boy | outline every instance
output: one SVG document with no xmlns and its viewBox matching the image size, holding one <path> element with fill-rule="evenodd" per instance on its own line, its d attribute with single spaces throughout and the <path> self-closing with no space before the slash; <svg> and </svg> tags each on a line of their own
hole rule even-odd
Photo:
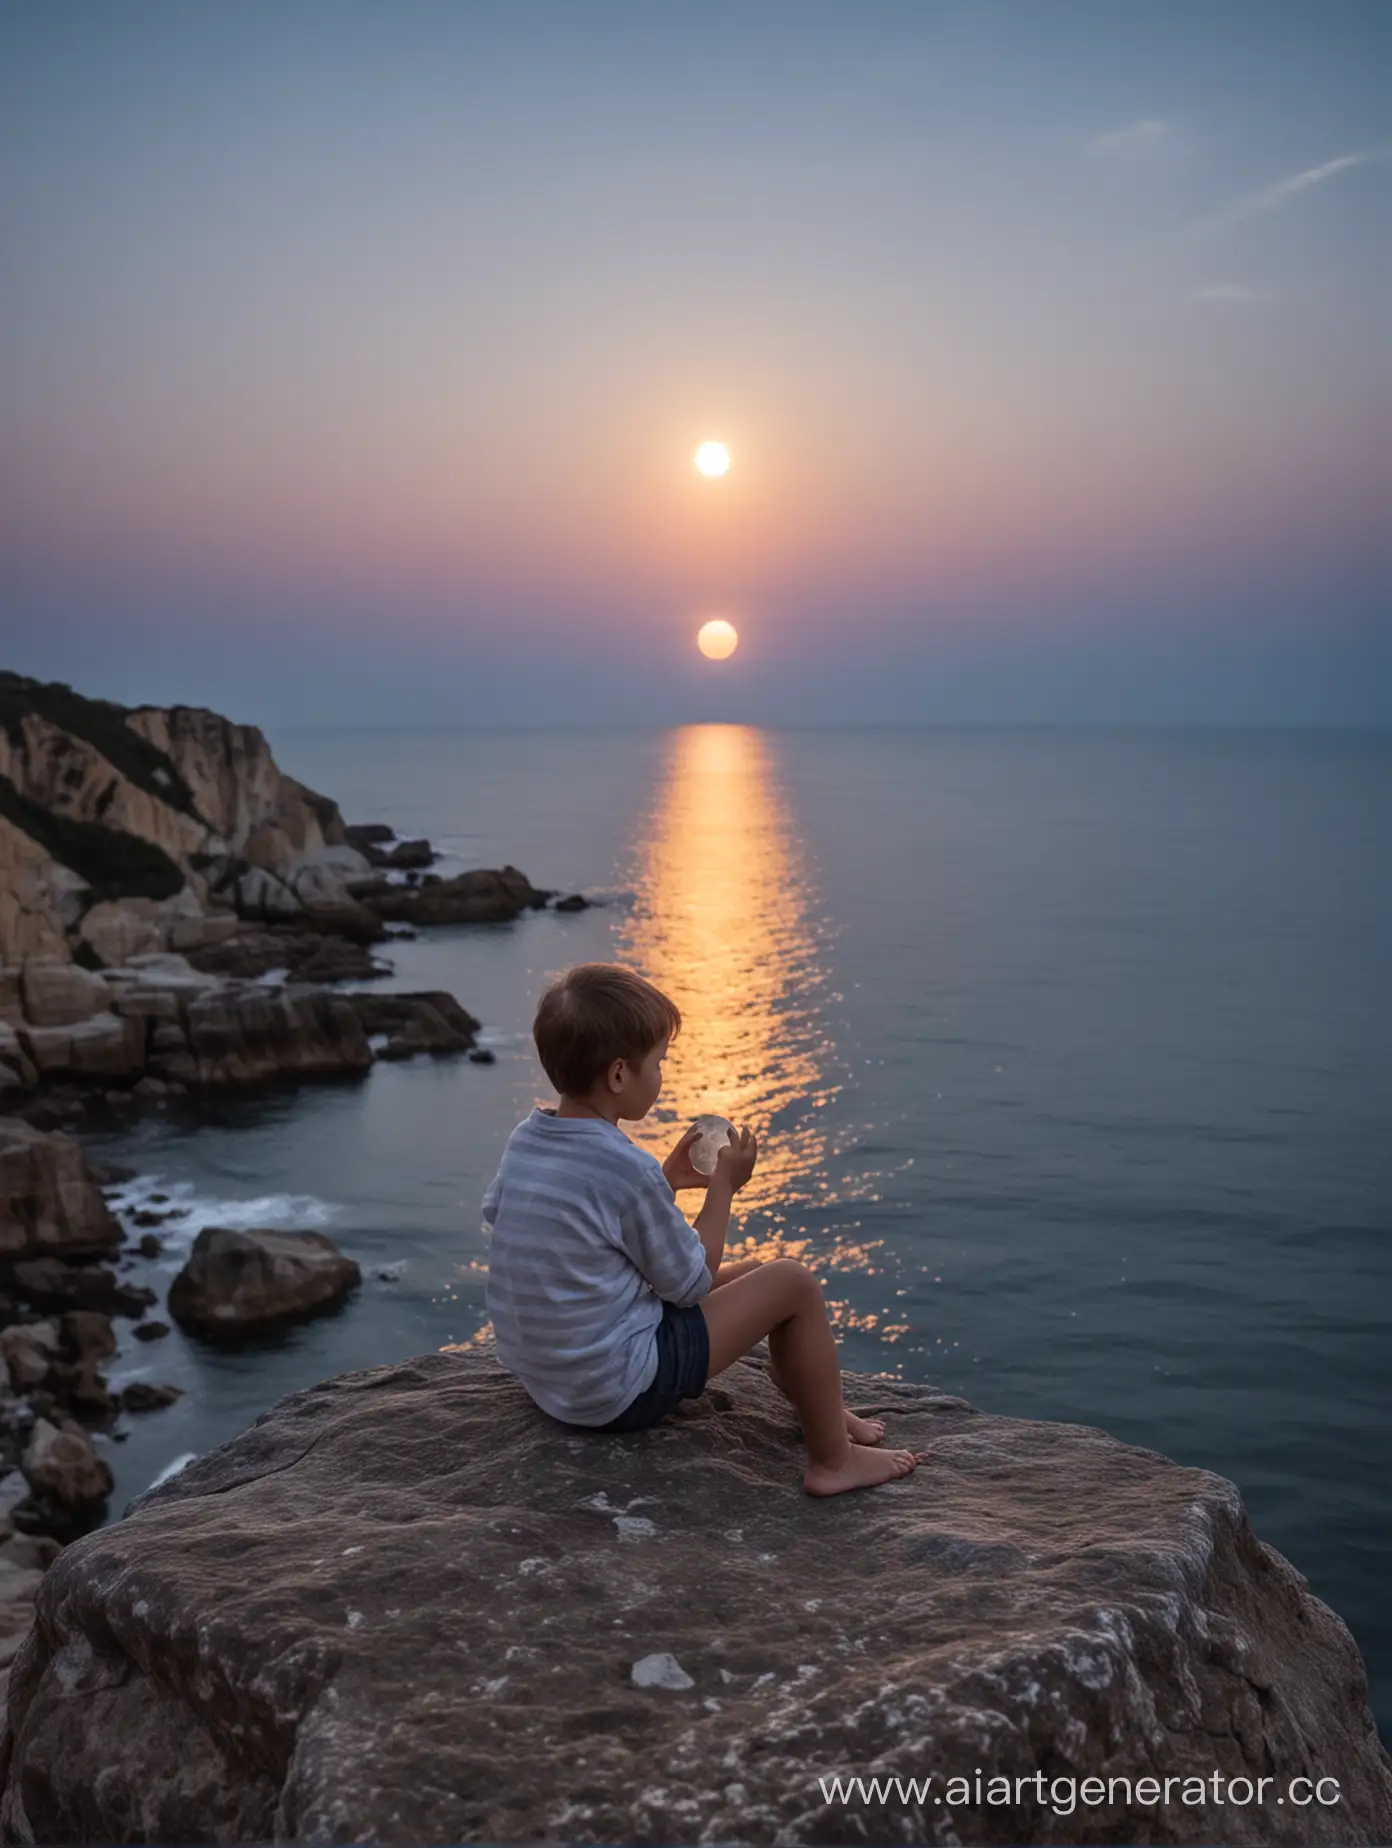
<svg viewBox="0 0 1392 1848">
<path fill-rule="evenodd" d="M 749 1181 L 757 1159 L 757 1138 L 745 1127 L 727 1141 L 709 1178 L 696 1171 L 688 1153 L 697 1131 L 688 1129 L 663 1163 L 631 1142 L 618 1123 L 644 1117 L 660 1095 L 662 1059 L 682 1017 L 663 993 L 622 966 L 594 963 L 575 966 L 546 989 L 532 1028 L 540 1060 L 560 1096 L 556 1108 L 534 1110 L 511 1133 L 499 1170 L 483 1196 L 483 1218 L 491 1233 L 486 1299 L 500 1361 L 543 1410 L 564 1423 L 612 1432 L 650 1427 L 768 1335 L 773 1380 L 799 1413 L 808 1452 L 804 1489 L 821 1496 L 874 1485 L 912 1473 L 922 1453 L 880 1448 L 885 1426 L 845 1410 L 836 1348 L 819 1283 L 794 1259 L 721 1264 L 733 1195 Z M 676 1190 L 704 1185 L 707 1198 L 692 1227 L 675 1203 Z"/>
</svg>

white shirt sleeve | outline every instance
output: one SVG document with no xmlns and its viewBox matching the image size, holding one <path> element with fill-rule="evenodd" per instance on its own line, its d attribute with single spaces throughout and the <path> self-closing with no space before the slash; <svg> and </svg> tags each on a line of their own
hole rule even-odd
<svg viewBox="0 0 1392 1848">
<path fill-rule="evenodd" d="M 620 1244 L 658 1297 L 679 1307 L 690 1307 L 708 1293 L 712 1282 L 704 1248 L 698 1233 L 679 1208 L 664 1175 L 657 1167 L 635 1179 L 633 1200 L 620 1217 Z"/>
</svg>

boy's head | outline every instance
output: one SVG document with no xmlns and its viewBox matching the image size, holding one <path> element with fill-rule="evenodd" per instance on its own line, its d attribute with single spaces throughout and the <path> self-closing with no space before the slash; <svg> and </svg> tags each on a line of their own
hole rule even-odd
<svg viewBox="0 0 1392 1848">
<path fill-rule="evenodd" d="M 681 1016 L 675 1004 L 657 988 L 627 968 L 612 964 L 587 963 L 573 966 L 549 986 L 542 997 L 534 1020 L 533 1035 L 542 1066 L 561 1097 L 589 1101 L 599 1091 L 621 1118 L 638 1119 L 651 1109 L 661 1091 L 661 1062 L 670 1039 L 680 1028 Z"/>
</svg>

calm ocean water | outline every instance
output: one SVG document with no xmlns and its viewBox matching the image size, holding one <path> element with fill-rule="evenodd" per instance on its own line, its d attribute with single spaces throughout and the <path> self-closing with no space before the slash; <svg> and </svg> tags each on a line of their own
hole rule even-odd
<svg viewBox="0 0 1392 1848">
<path fill-rule="evenodd" d="M 732 1228 L 730 1249 L 805 1255 L 823 1276 L 849 1367 L 933 1381 L 1001 1414 L 1084 1422 L 1236 1480 L 1260 1535 L 1284 1552 L 1350 1626 L 1367 1660 L 1384 1735 L 1392 1734 L 1392 1608 L 1387 1437 L 1392 1406 L 1392 1006 L 1392 736 L 1293 732 L 976 730 L 798 732 L 715 725 L 626 733 L 284 734 L 272 739 L 283 767 L 339 800 L 347 816 L 430 836 L 458 866 L 515 863 L 540 885 L 607 896 L 595 910 L 445 932 L 394 947 L 395 987 L 445 986 L 482 1019 L 497 1065 L 417 1061 L 378 1069 L 364 1083 L 217 1106 L 194 1121 L 163 1115 L 99 1144 L 146 1176 L 128 1200 L 167 1190 L 179 1206 L 161 1284 L 202 1223 L 325 1227 L 365 1267 L 365 1288 L 346 1310 L 248 1354 L 219 1355 L 174 1336 L 122 1354 L 115 1377 L 171 1378 L 188 1392 L 112 1447 L 117 1509 L 179 1459 L 228 1437 L 283 1393 L 331 1374 L 470 1339 L 484 1322 L 479 1197 L 515 1121 L 549 1094 L 528 1037 L 535 1000 L 549 974 L 582 959 L 624 960 L 667 988 L 685 1012 L 657 1112 L 629 1133 L 663 1154 L 692 1114 L 714 1109 L 758 1128 L 764 1155 Z"/>
</svg>

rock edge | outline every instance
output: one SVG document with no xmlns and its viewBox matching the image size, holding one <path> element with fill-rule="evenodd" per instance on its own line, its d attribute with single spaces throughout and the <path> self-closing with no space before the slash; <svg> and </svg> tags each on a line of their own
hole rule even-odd
<svg viewBox="0 0 1392 1848">
<path fill-rule="evenodd" d="M 848 1401 L 886 1417 L 891 1441 L 931 1451 L 916 1477 L 871 1492 L 819 1501 L 801 1493 L 797 1426 L 758 1359 L 743 1360 L 655 1430 L 622 1438 L 570 1431 L 537 1411 L 484 1343 L 327 1381 L 283 1400 L 246 1431 L 134 1503 L 123 1521 L 68 1546 L 39 1588 L 36 1625 L 15 1663 L 0 1762 L 5 1840 L 757 1842 L 1381 1842 L 1392 1836 L 1392 1764 L 1375 1736 L 1361 1661 L 1348 1631 L 1283 1557 L 1255 1538 L 1233 1484 L 1086 1427 L 997 1418 L 921 1385 L 848 1374 Z M 1339 1809 L 1197 1808 L 1094 1812 L 826 1806 L 817 1775 L 971 1774 L 1334 1776 L 1345 1794 Z M 634 1666 L 667 1655 L 678 1666 L 656 1677 Z"/>
</svg>

